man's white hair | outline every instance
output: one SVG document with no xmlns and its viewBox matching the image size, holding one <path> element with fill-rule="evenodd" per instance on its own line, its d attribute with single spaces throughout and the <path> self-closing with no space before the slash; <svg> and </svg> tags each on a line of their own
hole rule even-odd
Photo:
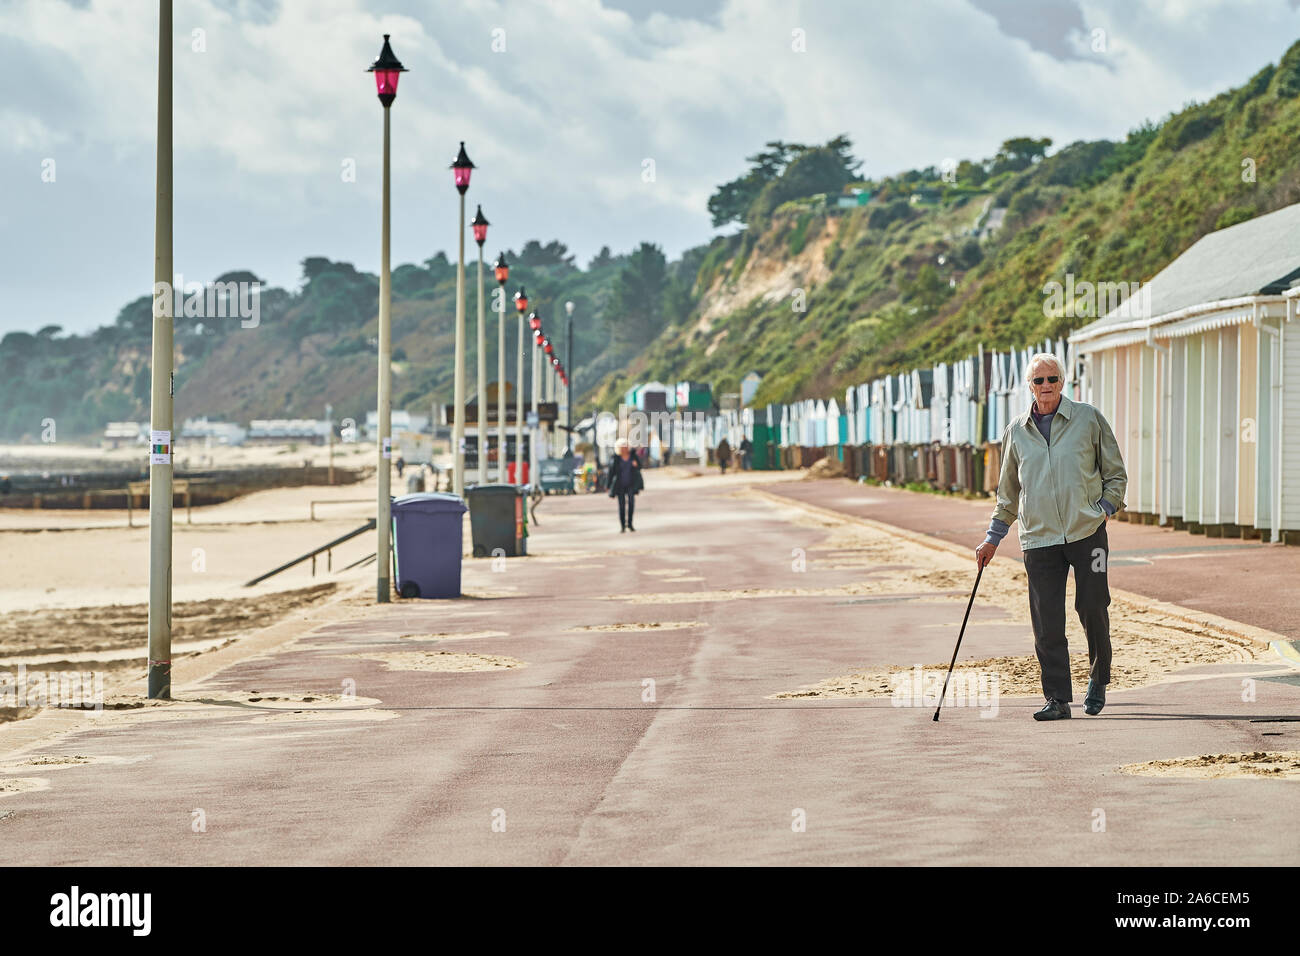
<svg viewBox="0 0 1300 956">
<path fill-rule="evenodd" d="M 1041 363 L 1049 363 L 1055 367 L 1063 385 L 1065 377 L 1063 368 L 1060 362 L 1055 355 L 1051 353 L 1043 352 L 1032 356 L 1026 366 L 1026 384 L 1031 383 L 1035 366 Z"/>
</svg>

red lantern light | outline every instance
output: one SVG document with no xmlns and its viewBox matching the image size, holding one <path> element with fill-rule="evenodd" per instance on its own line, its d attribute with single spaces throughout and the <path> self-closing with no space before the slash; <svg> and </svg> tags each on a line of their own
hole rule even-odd
<svg viewBox="0 0 1300 956">
<path fill-rule="evenodd" d="M 509 273 L 508 264 L 503 253 L 501 253 L 494 265 L 494 271 L 496 280 L 503 286 L 507 282 Z"/>
<path fill-rule="evenodd" d="M 476 214 L 471 223 L 473 233 L 475 240 L 480 247 L 485 243 L 487 232 L 487 227 L 491 224 L 483 215 L 480 204 L 477 208 Z"/>
<path fill-rule="evenodd" d="M 454 182 L 457 189 L 462 195 L 469 188 L 471 173 L 475 166 L 466 154 L 463 141 L 461 141 L 458 155 L 451 165 L 454 175 Z"/>
<path fill-rule="evenodd" d="M 541 327 L 541 318 L 534 312 L 529 315 L 528 319 L 530 327 L 535 333 L 540 333 Z"/>
<path fill-rule="evenodd" d="M 367 70 L 374 73 L 378 97 L 385 108 L 389 107 L 395 98 L 400 73 L 407 71 L 394 54 L 389 43 L 390 34 L 385 34 L 380 54 Z"/>
<path fill-rule="evenodd" d="M 554 349 L 553 344 L 548 340 L 544 340 L 543 347 L 544 350 L 547 355 L 553 355 Z"/>
<path fill-rule="evenodd" d="M 517 312 L 521 315 L 528 310 L 528 298 L 525 289 L 521 286 L 519 290 L 515 293 L 514 299 Z"/>
</svg>

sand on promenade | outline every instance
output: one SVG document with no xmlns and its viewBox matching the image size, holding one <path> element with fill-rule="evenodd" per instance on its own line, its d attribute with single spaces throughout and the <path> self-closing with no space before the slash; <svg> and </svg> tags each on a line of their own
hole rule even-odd
<svg viewBox="0 0 1300 956">
<path fill-rule="evenodd" d="M 784 509 L 791 522 L 826 528 L 830 532 L 821 547 L 805 556 L 809 569 L 862 570 L 864 578 L 838 589 L 843 594 L 890 595 L 919 595 L 926 601 L 945 600 L 952 603 L 951 635 L 955 644 L 976 571 L 973 559 L 964 557 L 944 547 L 918 546 L 869 524 L 813 506 L 769 497 L 775 507 Z M 1176 670 L 1199 665 L 1254 662 L 1273 658 L 1267 647 L 1112 595 L 1110 614 L 1113 657 L 1111 690 L 1139 687 L 1169 678 Z M 776 699 L 891 697 L 903 676 L 920 666 L 923 673 L 946 673 L 949 661 L 901 661 L 886 667 L 858 668 L 813 684 L 772 695 Z M 1042 696 L 1039 666 L 1030 646 L 1029 653 L 971 659 L 978 642 L 971 634 L 982 622 L 968 623 L 965 643 L 954 674 L 978 672 L 997 676 L 999 693 L 1008 696 Z M 997 608 L 1003 615 L 991 624 L 1019 626 L 1032 633 L 1028 607 L 1026 571 L 1019 562 L 995 558 L 981 577 L 977 600 L 982 608 Z M 1072 648 L 1087 648 L 1086 637 L 1074 613 L 1074 575 L 1066 583 L 1067 640 Z M 1086 652 L 1071 654 L 1072 681 L 1087 684 L 1089 663 Z"/>
</svg>

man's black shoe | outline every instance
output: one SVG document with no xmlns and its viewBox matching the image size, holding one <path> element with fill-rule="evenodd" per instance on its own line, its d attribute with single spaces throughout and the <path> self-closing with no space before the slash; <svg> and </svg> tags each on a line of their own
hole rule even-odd
<svg viewBox="0 0 1300 956">
<path fill-rule="evenodd" d="M 634 532 L 635 532 L 636 529 L 630 524 L 628 526 L 628 530 Z"/>
<path fill-rule="evenodd" d="M 1048 720 L 1067 719 L 1071 717 L 1070 705 L 1066 702 L 1054 699 L 1048 699 L 1044 707 L 1033 714 L 1034 719 L 1039 721 Z"/>
<path fill-rule="evenodd" d="M 1089 715 L 1098 715 L 1105 705 L 1105 685 L 1090 679 L 1085 700 L 1085 713 Z"/>
</svg>

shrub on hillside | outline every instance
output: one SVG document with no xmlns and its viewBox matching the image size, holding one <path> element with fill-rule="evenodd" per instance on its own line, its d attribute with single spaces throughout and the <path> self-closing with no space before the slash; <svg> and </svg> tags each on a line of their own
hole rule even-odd
<svg viewBox="0 0 1300 956">
<path fill-rule="evenodd" d="M 1279 63 L 1273 80 L 1275 96 L 1280 99 L 1294 97 L 1300 95 L 1300 41 L 1296 41 L 1286 52 Z"/>
<path fill-rule="evenodd" d="M 874 206 L 868 216 L 868 227 L 874 229 L 884 229 L 894 222 L 907 220 L 915 214 L 910 203 L 907 199 L 900 198 Z"/>
<path fill-rule="evenodd" d="M 1222 229 L 1254 218 L 1258 213 L 1254 206 L 1248 205 L 1236 205 L 1224 210 L 1218 217 L 1214 226 L 1215 230 Z"/>
</svg>

